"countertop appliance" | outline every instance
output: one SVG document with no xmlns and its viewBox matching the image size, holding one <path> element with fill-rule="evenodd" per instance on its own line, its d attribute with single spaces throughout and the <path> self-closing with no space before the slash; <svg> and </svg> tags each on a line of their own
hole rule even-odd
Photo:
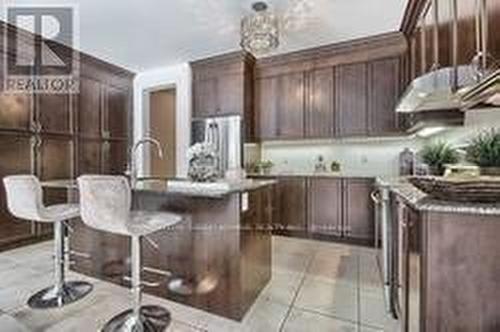
<svg viewBox="0 0 500 332">
<path fill-rule="evenodd" d="M 241 170 L 243 166 L 243 124 L 241 116 L 237 115 L 231 115 L 227 116 L 198 118 L 193 119 L 191 130 L 191 144 L 200 143 L 208 143 L 213 145 L 217 154 L 217 167 L 220 179 L 224 177 L 228 170 Z"/>
</svg>

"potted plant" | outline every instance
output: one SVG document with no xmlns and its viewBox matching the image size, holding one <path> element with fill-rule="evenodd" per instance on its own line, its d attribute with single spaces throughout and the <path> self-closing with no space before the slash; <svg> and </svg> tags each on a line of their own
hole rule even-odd
<svg viewBox="0 0 500 332">
<path fill-rule="evenodd" d="M 265 175 L 270 174 L 271 170 L 274 165 L 272 161 L 268 160 L 264 160 L 256 163 L 256 168 L 260 174 L 264 174 Z"/>
<path fill-rule="evenodd" d="M 459 158 L 457 151 L 450 146 L 444 142 L 435 142 L 422 147 L 424 148 L 420 151 L 420 155 L 424 163 L 428 165 L 431 174 L 440 176 L 444 174 L 446 164 L 454 164 L 458 162 Z"/>
<path fill-rule="evenodd" d="M 480 134 L 471 140 L 470 141 L 466 149 L 468 161 L 472 162 L 480 167 L 482 175 L 500 176 L 500 130 L 496 129 L 491 129 L 491 131 L 487 131 Z"/>
</svg>

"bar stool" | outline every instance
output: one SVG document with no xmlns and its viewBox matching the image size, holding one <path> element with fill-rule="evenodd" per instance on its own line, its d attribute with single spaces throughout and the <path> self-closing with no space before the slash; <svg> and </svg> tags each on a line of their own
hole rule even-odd
<svg viewBox="0 0 500 332">
<path fill-rule="evenodd" d="M 13 176 L 8 176 L 3 179 L 6 192 L 8 210 L 14 216 L 21 219 L 47 223 L 53 223 L 54 229 L 54 242 L 55 282 L 54 286 L 49 287 L 38 292 L 29 298 L 28 303 L 30 307 L 39 309 L 61 307 L 65 305 L 76 301 L 84 297 L 91 291 L 93 287 L 90 283 L 79 281 L 73 281 L 69 282 L 65 281 L 65 226 L 64 221 L 74 218 L 79 217 L 79 207 L 75 204 L 59 204 L 48 206 L 44 206 L 42 196 L 42 189 L 38 178 L 32 175 L 15 175 Z"/>
<path fill-rule="evenodd" d="M 141 306 L 141 238 L 156 231 L 175 225 L 181 221 L 182 217 L 174 213 L 131 210 L 131 203 L 132 199 L 131 190 L 128 180 L 122 176 L 96 175 L 85 175 L 78 178 L 81 212 L 83 222 L 89 226 L 98 230 L 131 237 L 131 287 L 133 295 L 133 308 L 114 316 L 103 328 L 102 332 L 121 331 L 163 331 L 169 324 L 171 319 L 169 311 L 159 306 Z"/>
</svg>

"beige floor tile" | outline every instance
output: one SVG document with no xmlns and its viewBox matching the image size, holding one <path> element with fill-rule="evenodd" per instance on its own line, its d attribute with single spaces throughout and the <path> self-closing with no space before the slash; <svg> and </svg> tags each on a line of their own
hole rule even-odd
<svg viewBox="0 0 500 332">
<path fill-rule="evenodd" d="M 304 254 L 308 255 L 313 253 L 315 250 L 315 242 L 303 239 L 295 239 L 286 237 L 278 236 L 273 236 L 272 244 L 272 248 L 273 254 L 287 253 L 290 254 Z"/>
<path fill-rule="evenodd" d="M 281 253 L 273 254 L 272 265 L 273 271 L 279 271 L 297 273 L 305 273 L 313 257 L 312 253 L 307 254 L 301 253 L 292 254 L 283 252 Z"/>
<path fill-rule="evenodd" d="M 377 328 L 383 328 L 389 320 L 388 316 L 385 311 L 385 304 L 382 292 L 377 293 L 371 292 L 360 292 L 360 323 L 369 326 Z"/>
<path fill-rule="evenodd" d="M 363 292 L 371 292 L 378 293 L 382 290 L 383 286 L 381 274 L 375 254 L 360 254 L 360 260 L 359 267 L 360 275 L 359 273 L 360 291 Z"/>
<path fill-rule="evenodd" d="M 285 322 L 283 329 L 284 332 L 302 332 L 306 331 L 323 332 L 357 332 L 357 325 L 352 323 L 317 314 L 296 309 L 293 309 Z"/>
<path fill-rule="evenodd" d="M 347 254 L 332 255 L 327 258 L 323 255 L 316 255 L 313 259 L 306 273 L 308 277 L 317 279 L 321 281 L 342 281 L 352 283 L 356 288 L 358 280 L 358 259 L 357 255 Z"/>
<path fill-rule="evenodd" d="M 300 285 L 303 278 L 303 274 L 276 270 L 273 271 L 271 279 L 264 289 L 261 291 L 260 297 L 265 299 L 286 305 L 290 305 L 298 290 Z"/>
<path fill-rule="evenodd" d="M 299 291 L 294 307 L 307 310 L 353 322 L 357 322 L 358 316 L 357 289 L 351 283 L 341 282 L 326 282 L 311 278 L 306 278 L 302 286 Z"/>
</svg>

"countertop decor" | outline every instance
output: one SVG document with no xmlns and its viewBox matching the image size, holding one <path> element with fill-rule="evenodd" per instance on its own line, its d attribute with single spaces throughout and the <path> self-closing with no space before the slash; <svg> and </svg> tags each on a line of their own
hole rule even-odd
<svg viewBox="0 0 500 332">
<path fill-rule="evenodd" d="M 495 129 L 491 129 L 491 131 L 487 131 L 478 135 L 470 141 L 468 146 L 466 149 L 467 155 L 467 159 L 480 167 L 482 175 L 500 176 L 500 130 Z"/>
<path fill-rule="evenodd" d="M 188 175 L 191 180 L 197 182 L 211 182 L 216 180 L 219 175 L 217 171 L 217 165 L 219 161 L 217 157 L 216 149 L 212 144 L 204 143 L 196 143 L 189 148 L 188 153 L 188 158 L 189 164 Z"/>
</svg>

